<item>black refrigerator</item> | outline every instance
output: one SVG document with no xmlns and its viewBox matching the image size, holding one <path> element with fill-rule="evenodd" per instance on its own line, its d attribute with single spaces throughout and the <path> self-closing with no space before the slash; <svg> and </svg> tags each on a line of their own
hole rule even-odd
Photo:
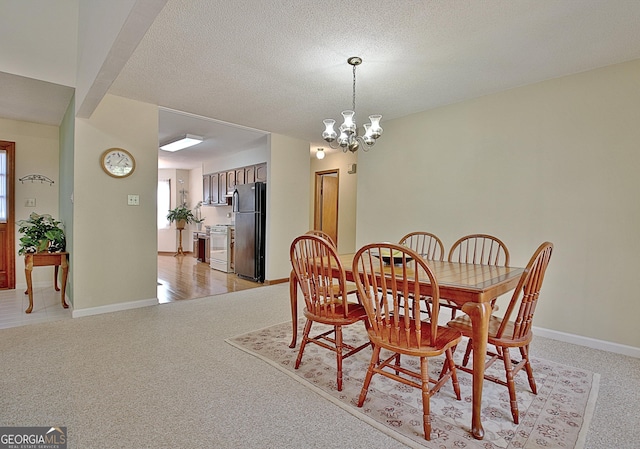
<svg viewBox="0 0 640 449">
<path fill-rule="evenodd" d="M 262 182 L 249 183 L 251 184 L 237 185 L 233 195 L 233 210 L 235 214 L 235 234 L 234 265 L 236 274 L 243 278 L 258 282 L 264 282 L 265 276 L 265 249 L 266 227 L 266 184 Z"/>
</svg>

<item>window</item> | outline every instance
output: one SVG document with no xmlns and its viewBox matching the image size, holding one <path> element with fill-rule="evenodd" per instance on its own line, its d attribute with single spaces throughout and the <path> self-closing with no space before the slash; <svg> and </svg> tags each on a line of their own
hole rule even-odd
<svg viewBox="0 0 640 449">
<path fill-rule="evenodd" d="M 171 194 L 170 178 L 165 180 L 158 180 L 157 205 L 157 223 L 158 229 L 161 229 L 170 227 L 170 224 L 166 217 L 171 207 L 170 192 Z"/>
<path fill-rule="evenodd" d="M 4 150 L 0 150 L 0 222 L 5 223 L 7 222 L 7 152 Z"/>
</svg>

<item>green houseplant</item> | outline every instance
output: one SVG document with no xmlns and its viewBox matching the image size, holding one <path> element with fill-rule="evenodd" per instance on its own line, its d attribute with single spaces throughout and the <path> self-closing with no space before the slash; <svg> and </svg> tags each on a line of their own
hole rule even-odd
<svg viewBox="0 0 640 449">
<path fill-rule="evenodd" d="M 27 220 L 17 220 L 18 229 L 23 235 L 20 239 L 20 245 L 19 254 L 22 255 L 29 253 L 48 252 L 57 252 L 64 251 L 66 247 L 66 241 L 65 234 L 60 221 L 55 220 L 50 214 L 39 214 L 32 212 Z"/>
<path fill-rule="evenodd" d="M 170 223 L 176 222 L 176 227 L 179 229 L 183 229 L 187 223 L 191 223 L 196 222 L 196 218 L 192 211 L 184 205 L 182 205 L 170 210 L 167 217 Z"/>
<path fill-rule="evenodd" d="M 197 230 L 199 231 L 201 230 L 202 224 L 205 220 L 205 217 L 202 217 L 201 214 L 202 201 L 199 201 L 196 205 L 194 209 L 194 215 L 195 217 L 193 221 L 197 226 Z"/>
</svg>

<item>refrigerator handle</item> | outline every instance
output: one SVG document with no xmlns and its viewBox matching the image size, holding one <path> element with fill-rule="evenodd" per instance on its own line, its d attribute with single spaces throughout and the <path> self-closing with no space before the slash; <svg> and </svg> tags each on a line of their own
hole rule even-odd
<svg viewBox="0 0 640 449">
<path fill-rule="evenodd" d="M 233 194 L 232 201 L 232 211 L 235 212 L 239 212 L 239 197 L 237 189 L 236 191 L 235 189 Z"/>
</svg>

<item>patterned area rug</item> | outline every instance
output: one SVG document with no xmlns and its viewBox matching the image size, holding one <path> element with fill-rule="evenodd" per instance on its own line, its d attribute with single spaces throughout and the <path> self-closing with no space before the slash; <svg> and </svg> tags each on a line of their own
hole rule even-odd
<svg viewBox="0 0 640 449">
<path fill-rule="evenodd" d="M 357 408 L 357 401 L 372 351 L 366 349 L 343 361 L 343 391 L 337 392 L 335 358 L 332 352 L 311 344 L 307 346 L 300 368 L 294 369 L 299 344 L 294 350 L 288 347 L 291 336 L 291 328 L 288 322 L 225 340 L 230 344 L 264 360 L 354 415 L 410 447 L 486 449 L 501 448 L 579 448 L 583 447 L 597 395 L 599 375 L 583 370 L 538 359 L 531 359 L 538 389 L 538 395 L 531 394 L 524 370 L 516 376 L 517 395 L 521 424 L 515 425 L 512 420 L 507 388 L 488 381 L 484 383 L 482 417 L 485 434 L 484 440 L 475 440 L 470 433 L 472 392 L 472 379 L 470 374 L 459 372 L 462 401 L 456 401 L 451 382 L 447 383 L 431 400 L 432 430 L 431 441 L 426 441 L 423 436 L 421 395 L 418 389 L 403 385 L 379 375 L 374 376 L 363 408 Z M 365 327 L 357 324 L 343 329 L 344 341 L 356 346 L 367 339 Z M 442 366 L 443 358 L 433 358 L 429 360 L 431 376 L 437 376 Z M 502 376 L 505 370 L 497 363 L 488 371 Z M 456 363 L 460 361 L 466 342 L 464 340 L 455 355 Z M 304 320 L 300 318 L 297 335 L 302 336 Z M 315 322 L 313 332 L 320 330 L 322 325 Z M 413 361 L 417 369 L 417 359 L 408 358 L 407 363 Z"/>
</svg>

